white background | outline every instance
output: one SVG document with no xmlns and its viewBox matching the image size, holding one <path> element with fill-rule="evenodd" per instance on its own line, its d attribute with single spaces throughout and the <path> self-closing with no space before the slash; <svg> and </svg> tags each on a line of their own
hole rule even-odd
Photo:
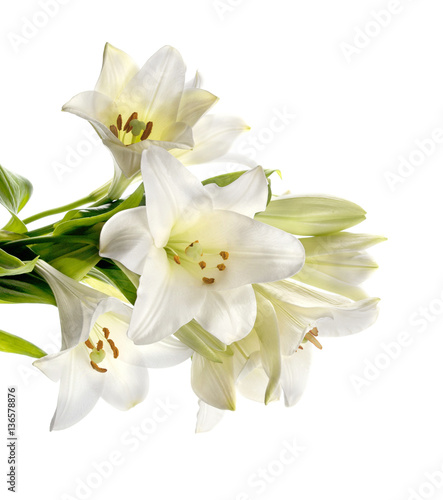
<svg viewBox="0 0 443 500">
<path fill-rule="evenodd" d="M 130 53 L 140 64 L 165 43 L 180 49 L 191 73 L 199 68 L 204 77 L 204 87 L 222 98 L 214 111 L 240 114 L 251 126 L 258 161 L 267 168 L 282 168 L 286 187 L 297 193 L 326 193 L 347 198 L 365 207 L 369 219 L 357 229 L 387 236 L 390 240 L 374 250 L 381 267 L 366 288 L 382 299 L 380 319 L 370 330 L 350 338 L 329 340 L 316 355 L 308 388 L 301 402 L 290 410 L 277 403 L 266 407 L 243 400 L 211 433 L 194 435 L 197 401 L 190 388 L 189 364 L 152 373 L 149 399 L 127 414 L 101 403 L 85 420 L 67 431 L 49 433 L 49 423 L 56 404 L 57 386 L 31 368 L 28 358 L 0 353 L 0 471 L 0 496 L 7 499 L 6 480 L 6 387 L 18 385 L 19 435 L 18 492 L 14 498 L 81 499 L 152 498 L 158 500 L 188 497 L 196 500 L 305 499 L 339 498 L 345 500 L 443 498 L 443 480 L 436 471 L 443 470 L 442 339 L 443 286 L 442 251 L 442 145 L 429 146 L 427 158 L 417 153 L 417 141 L 429 140 L 436 129 L 443 129 L 443 8 L 439 0 L 363 0 L 271 1 L 257 0 L 137 1 L 63 1 L 49 19 L 39 1 L 3 2 L 0 8 L 1 75 L 0 80 L 0 163 L 32 180 L 36 191 L 23 216 L 79 198 L 105 182 L 112 174 L 111 156 L 100 144 L 86 145 L 79 163 L 59 178 L 54 165 L 66 163 L 69 148 L 77 149 L 91 129 L 80 118 L 59 112 L 62 105 L 76 93 L 93 88 L 100 69 L 103 46 L 108 41 Z M 21 335 L 54 353 L 59 337 L 57 311 L 51 306 L 1 306 L 0 329 Z M 417 166 L 388 184 L 387 172 L 398 174 L 400 158 L 411 156 Z M 162 423 L 151 420 L 160 400 L 173 406 Z M 409 340 L 394 357 L 381 355 L 402 335 Z M 292 463 L 281 464 L 282 451 L 295 441 L 298 451 Z M 268 132 L 279 112 L 290 116 L 278 132 Z M 99 476 L 95 467 L 119 456 L 110 475 L 104 468 Z M 140 438 L 127 438 L 144 421 Z M 252 138 L 243 137 L 242 144 L 250 149 Z M 32 33 L 29 23 L 40 24 Z M 371 32 L 366 40 L 359 30 Z"/>
</svg>

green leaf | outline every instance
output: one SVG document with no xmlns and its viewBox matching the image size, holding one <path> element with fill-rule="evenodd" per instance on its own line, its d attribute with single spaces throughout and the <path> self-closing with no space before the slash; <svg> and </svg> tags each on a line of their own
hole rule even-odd
<svg viewBox="0 0 443 500">
<path fill-rule="evenodd" d="M 33 270 L 38 257 L 31 261 L 23 262 L 19 259 L 15 257 L 0 249 L 0 276 L 7 276 L 18 275 L 28 273 Z"/>
<path fill-rule="evenodd" d="M 0 166 L 0 203 L 5 207 L 13 214 L 18 214 L 28 201 L 32 193 L 33 188 L 30 181 L 21 176 L 15 174 Z"/>
<path fill-rule="evenodd" d="M 33 273 L 23 274 L 23 275 L 0 278 L 0 303 L 6 303 L 10 304 L 19 303 L 40 303 L 54 305 L 56 304 L 53 294 L 50 288 L 44 280 Z"/>
<path fill-rule="evenodd" d="M 99 207 L 95 209 L 74 210 L 69 212 L 61 222 L 55 225 L 54 235 L 59 235 L 69 233 L 79 228 L 91 226 L 100 223 L 104 223 L 117 213 L 123 210 L 138 207 L 142 201 L 144 196 L 144 187 L 142 183 L 126 200 L 112 203 L 104 207 Z"/>
<path fill-rule="evenodd" d="M 111 261 L 102 259 L 98 264 L 95 269 L 92 269 L 89 274 L 96 279 L 100 279 L 105 282 L 105 278 L 112 284 L 118 288 L 131 304 L 134 304 L 137 296 L 137 290 L 133 284 L 122 270 Z"/>
<path fill-rule="evenodd" d="M 39 358 L 43 357 L 47 355 L 43 350 L 31 343 L 21 338 L 6 332 L 0 330 L 0 351 L 24 355 L 29 356 L 35 358 Z"/>
<path fill-rule="evenodd" d="M 27 228 L 26 226 L 14 213 L 10 212 L 11 216 L 11 218 L 8 223 L 4 226 L 3 230 L 10 231 L 16 233 L 23 233 L 27 232 Z"/>
</svg>

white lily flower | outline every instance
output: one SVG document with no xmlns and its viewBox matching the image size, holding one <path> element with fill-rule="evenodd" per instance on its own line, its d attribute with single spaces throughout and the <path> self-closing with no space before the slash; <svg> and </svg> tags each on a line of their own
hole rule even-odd
<svg viewBox="0 0 443 500">
<path fill-rule="evenodd" d="M 222 363 L 216 363 L 194 354 L 192 365 L 192 383 L 194 391 L 200 399 L 200 406 L 197 420 L 197 432 L 203 432 L 214 427 L 221 418 L 224 410 L 235 410 L 236 390 L 249 399 L 267 404 L 278 399 L 283 391 L 286 406 L 292 406 L 298 402 L 306 386 L 312 357 L 313 347 L 322 348 L 318 338 L 342 336 L 357 333 L 371 326 L 378 316 L 378 299 L 367 299 L 355 302 L 338 295 L 321 293 L 313 288 L 298 284 L 289 279 L 277 282 L 253 286 L 257 296 L 258 313 L 257 320 L 251 333 L 245 338 L 229 346 L 229 351 L 224 354 Z"/>
<path fill-rule="evenodd" d="M 209 332 L 226 344 L 243 338 L 253 327 L 256 315 L 256 302 L 251 284 L 278 280 L 291 276 L 301 269 L 304 259 L 304 248 L 294 236 L 252 219 L 255 213 L 265 208 L 268 194 L 267 181 L 262 168 L 251 170 L 230 185 L 222 188 L 212 184 L 204 187 L 180 162 L 163 149 L 153 146 L 142 155 L 142 174 L 145 186 L 147 206 L 119 212 L 104 225 L 100 240 L 100 255 L 116 260 L 141 277 L 129 334 L 135 343 L 152 343 L 172 334 L 194 318 Z"/>
<path fill-rule="evenodd" d="M 105 47 L 101 72 L 94 91 L 81 92 L 61 108 L 89 121 L 113 155 L 116 163 L 127 178 L 133 178 L 140 170 L 141 154 L 151 143 L 173 151 L 178 155 L 181 150 L 190 150 L 194 148 L 193 128 L 197 126 L 196 132 L 198 143 L 192 156 L 188 157 L 188 162 L 207 162 L 225 153 L 239 134 L 248 128 L 243 121 L 231 117 L 227 119 L 210 118 L 201 124 L 198 123 L 201 117 L 217 102 L 218 98 L 209 92 L 198 87 L 199 83 L 197 78 L 192 85 L 185 85 L 185 65 L 179 52 L 172 47 L 166 46 L 158 51 L 140 69 L 129 55 L 107 43 Z M 125 185 L 124 179 L 119 179 L 120 184 Z"/>
<path fill-rule="evenodd" d="M 53 291 L 59 311 L 62 335 L 62 347 L 59 353 L 48 355 L 35 361 L 34 365 L 54 381 L 60 381 L 60 386 L 57 407 L 51 423 L 51 430 L 60 430 L 72 426 L 86 416 L 92 409 L 100 397 L 118 409 L 127 410 L 139 403 L 145 398 L 148 391 L 148 376 L 147 367 L 158 368 L 172 366 L 185 360 L 191 355 L 192 351 L 176 340 L 171 338 L 150 346 L 137 346 L 126 336 L 132 312 L 132 308 L 114 297 L 110 297 L 67 277 L 43 261 L 38 261 L 36 268 L 48 283 Z"/>
</svg>

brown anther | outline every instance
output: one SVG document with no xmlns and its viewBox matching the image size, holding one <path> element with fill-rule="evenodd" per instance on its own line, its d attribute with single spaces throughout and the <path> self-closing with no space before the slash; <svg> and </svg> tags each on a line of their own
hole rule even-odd
<svg viewBox="0 0 443 500">
<path fill-rule="evenodd" d="M 108 339 L 108 338 L 110 334 L 110 333 L 109 329 L 105 327 L 104 329 L 103 327 L 103 332 L 105 336 L 106 339 Z"/>
<path fill-rule="evenodd" d="M 112 339 L 108 339 L 108 342 L 113 352 L 114 358 L 118 358 L 119 354 L 119 351 Z"/>
<path fill-rule="evenodd" d="M 305 340 L 309 341 L 319 349 L 322 349 L 322 345 L 320 343 L 317 339 L 315 335 L 312 334 L 312 330 L 305 335 Z"/>
<path fill-rule="evenodd" d="M 174 256 L 174 261 L 178 264 L 180 265 L 181 264 L 180 259 L 181 258 L 177 255 Z"/>
<path fill-rule="evenodd" d="M 223 260 L 228 260 L 229 256 L 229 253 L 226 251 L 221 251 L 219 255 L 221 256 Z"/>
<path fill-rule="evenodd" d="M 142 141 L 148 138 L 150 135 L 152 131 L 153 127 L 153 122 L 149 121 L 151 122 L 148 122 L 144 131 L 140 139 Z"/>
<path fill-rule="evenodd" d="M 318 330 L 316 327 L 311 330 L 310 331 L 311 334 L 317 337 L 318 335 Z"/>
<path fill-rule="evenodd" d="M 116 126 L 114 125 L 109 126 L 110 130 L 113 134 L 114 135 L 118 138 L 118 131 Z"/>
<path fill-rule="evenodd" d="M 198 263 L 200 264 L 199 265 L 202 270 L 205 269 L 207 264 L 205 263 L 207 262 L 202 261 Z"/>
<path fill-rule="evenodd" d="M 217 265 L 217 267 L 219 270 L 220 271 L 224 271 L 226 268 L 225 264 L 221 264 Z"/>
<path fill-rule="evenodd" d="M 204 284 L 212 284 L 216 281 L 214 280 L 216 279 L 212 278 L 203 277 L 202 280 Z"/>
<path fill-rule="evenodd" d="M 100 351 L 103 347 L 103 341 L 101 340 L 99 340 L 97 344 L 97 351 Z"/>
<path fill-rule="evenodd" d="M 132 129 L 132 127 L 130 127 L 130 122 L 133 120 L 138 118 L 138 114 L 137 112 L 133 112 L 130 116 L 125 124 L 124 129 L 123 127 L 124 132 L 130 132 Z"/>
<path fill-rule="evenodd" d="M 90 349 L 94 349 L 94 346 L 90 340 L 89 338 L 87 341 L 85 341 L 86 346 Z"/>
<path fill-rule="evenodd" d="M 302 348 L 301 344 L 298 348 L 298 349 L 303 350 L 303 346 Z"/>
<path fill-rule="evenodd" d="M 192 246 L 196 243 L 199 243 L 199 240 L 197 240 L 195 241 L 188 246 L 192 247 L 194 247 Z"/>
<path fill-rule="evenodd" d="M 99 367 L 94 361 L 92 361 L 90 362 L 93 369 L 100 373 L 104 373 L 107 372 L 107 369 Z"/>
<path fill-rule="evenodd" d="M 122 116 L 120 113 L 117 118 L 117 128 L 120 132 L 122 129 Z"/>
</svg>

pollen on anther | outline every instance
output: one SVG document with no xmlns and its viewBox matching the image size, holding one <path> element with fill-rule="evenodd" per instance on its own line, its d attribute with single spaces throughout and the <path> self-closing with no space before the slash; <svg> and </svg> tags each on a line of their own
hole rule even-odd
<svg viewBox="0 0 443 500">
<path fill-rule="evenodd" d="M 181 264 L 180 259 L 181 258 L 177 255 L 174 256 L 174 261 L 178 264 L 180 265 Z"/>
<path fill-rule="evenodd" d="M 108 339 L 108 342 L 113 352 L 114 358 L 118 358 L 119 354 L 119 351 L 112 339 Z"/>
<path fill-rule="evenodd" d="M 124 132 L 130 132 L 130 129 L 132 129 L 132 127 L 130 127 L 130 122 L 135 119 L 138 119 L 138 114 L 137 112 L 133 112 L 130 116 L 125 124 L 124 129 L 123 127 Z"/>
<path fill-rule="evenodd" d="M 109 329 L 105 327 L 104 329 L 103 327 L 103 332 L 105 336 L 106 339 L 108 339 L 108 338 L 110 334 L 110 333 Z"/>
<path fill-rule="evenodd" d="M 116 126 L 115 125 L 111 125 L 110 127 L 110 131 L 112 132 L 114 136 L 118 138 L 118 131 Z"/>
<path fill-rule="evenodd" d="M 107 369 L 99 367 L 95 362 L 91 360 L 90 362 L 93 369 L 100 373 L 106 373 L 107 371 Z"/>
<path fill-rule="evenodd" d="M 205 263 L 207 262 L 202 261 L 198 263 L 200 264 L 199 265 L 202 270 L 205 269 L 207 264 Z"/>
<path fill-rule="evenodd" d="M 90 349 L 94 349 L 94 346 L 90 340 L 89 338 L 87 341 L 85 341 L 86 346 Z"/>
<path fill-rule="evenodd" d="M 101 340 L 99 340 L 97 344 L 97 351 L 100 351 L 103 347 L 103 341 Z"/>
<path fill-rule="evenodd" d="M 117 128 L 120 132 L 122 129 L 122 116 L 120 113 L 117 118 Z"/>
<path fill-rule="evenodd" d="M 212 284 L 216 281 L 214 280 L 216 279 L 212 278 L 203 277 L 202 280 L 204 284 Z"/>
<path fill-rule="evenodd" d="M 225 251 L 221 251 L 219 255 L 221 256 L 223 260 L 228 260 L 229 256 L 229 252 Z"/>
<path fill-rule="evenodd" d="M 225 264 L 221 264 L 217 265 L 217 267 L 219 270 L 220 271 L 224 271 L 226 268 Z"/>
<path fill-rule="evenodd" d="M 148 122 L 144 131 L 142 135 L 140 140 L 142 141 L 148 138 L 150 135 L 152 131 L 153 127 L 153 122 L 151 121 L 149 122 Z"/>
</svg>

